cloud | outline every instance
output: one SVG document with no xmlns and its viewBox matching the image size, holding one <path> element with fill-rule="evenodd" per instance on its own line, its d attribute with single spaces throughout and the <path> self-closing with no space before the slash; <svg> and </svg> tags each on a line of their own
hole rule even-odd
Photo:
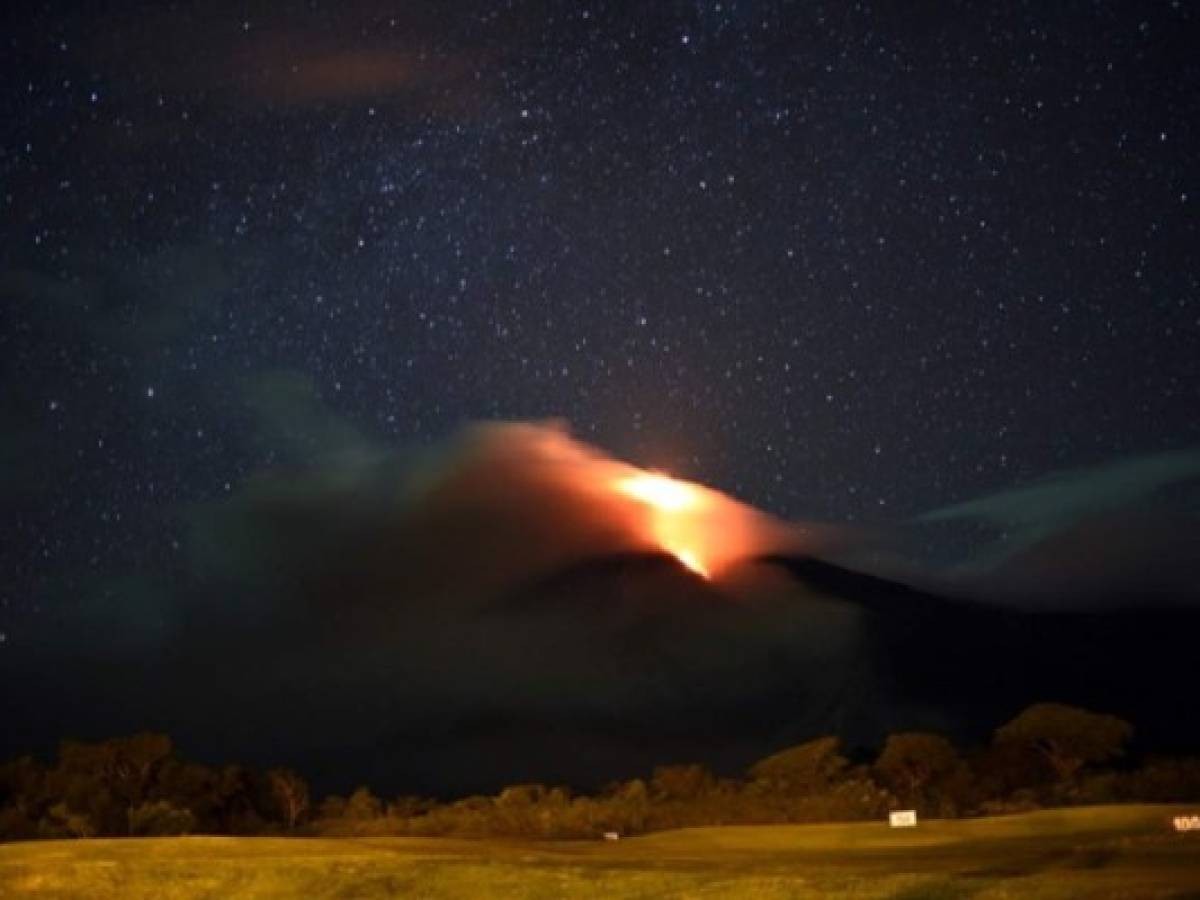
<svg viewBox="0 0 1200 900">
<path fill-rule="evenodd" d="M 344 49 L 329 45 L 320 36 L 293 34 L 280 39 L 259 42 L 236 54 L 231 64 L 233 77 L 244 80 L 258 100 L 287 105 L 299 105 L 372 99 L 378 102 L 390 99 L 405 99 L 431 106 L 442 106 L 448 99 L 478 92 L 472 76 L 477 61 L 465 56 L 434 55 L 416 49 L 362 48 Z"/>
<path fill-rule="evenodd" d="M 159 375 L 164 367 L 156 364 L 171 342 L 181 338 L 186 328 L 214 315 L 224 278 L 212 257 L 197 248 L 180 248 L 148 255 L 131 274 L 120 274 L 105 264 L 89 269 L 85 277 L 74 278 L 23 268 L 0 268 L 0 332 L 18 334 L 31 352 L 13 352 L 0 362 L 0 371 L 13 386 L 0 395 L 0 493 L 10 504 L 21 502 L 34 517 L 55 505 L 51 498 L 80 475 L 80 445 L 94 443 L 95 435 L 79 435 L 81 409 L 110 410 L 113 418 L 126 414 L 116 398 L 146 390 L 143 369 Z M 92 377 L 79 377 L 85 367 Z M 115 390 L 97 387 L 106 383 Z"/>
<path fill-rule="evenodd" d="M 212 324 L 220 319 L 221 303 L 230 283 L 227 270 L 217 253 L 201 245 L 173 245 L 139 257 L 123 269 L 107 261 L 84 267 L 81 277 L 72 278 L 26 269 L 0 269 L 0 300 L 25 314 L 46 334 L 65 335 L 72 339 L 142 354 L 152 354 L 165 344 Z"/>
<path fill-rule="evenodd" d="M 240 381 L 240 388 L 244 400 L 254 416 L 253 438 L 285 461 L 309 465 L 339 464 L 353 469 L 360 464 L 381 457 L 385 451 L 369 439 L 350 421 L 333 413 L 323 402 L 314 382 L 309 376 L 292 369 L 277 369 L 259 372 Z"/>
<path fill-rule="evenodd" d="M 474 15 L 464 9 L 449 14 L 438 5 L 404 4 L 385 10 L 363 0 L 345 0 L 334 17 L 319 9 L 272 7 L 249 10 L 242 5 L 191 1 L 168 9 L 113 14 L 100 34 L 93 30 L 80 39 L 91 67 L 113 81 L 128 81 L 135 73 L 138 85 L 152 85 L 155 94 L 198 95 L 227 109 L 288 111 L 327 104 L 371 103 L 417 115 L 470 116 L 497 88 L 481 75 L 498 51 L 485 49 L 473 32 Z M 491 24 L 489 48 L 506 46 L 496 29 L 517 27 L 517 19 L 507 17 Z M 169 136 L 152 120 L 138 129 L 163 140 Z M 83 32 L 87 23 L 79 17 L 76 27 Z M 127 133 L 113 136 L 128 143 Z M 154 34 L 154 41 L 143 40 L 144 34 Z"/>
<path fill-rule="evenodd" d="M 934 522 L 961 519 L 981 519 L 998 525 L 1036 534 L 1054 530 L 1085 515 L 1115 509 L 1144 498 L 1169 485 L 1200 477 L 1200 451 L 1180 451 L 1124 459 L 1096 466 L 1052 473 L 1026 486 L 999 492 L 969 501 L 933 510 L 918 517 L 918 521 Z"/>
<path fill-rule="evenodd" d="M 916 526 L 953 525 L 960 529 L 983 527 L 980 535 L 946 571 L 957 579 L 974 582 L 1007 595 L 1042 601 L 1048 596 L 1096 604 L 1117 597 L 1200 597 L 1200 581 L 1194 564 L 1200 555 L 1200 451 L 1191 450 L 1132 457 L 1096 466 L 1053 473 L 1030 484 L 928 512 L 915 519 Z"/>
</svg>

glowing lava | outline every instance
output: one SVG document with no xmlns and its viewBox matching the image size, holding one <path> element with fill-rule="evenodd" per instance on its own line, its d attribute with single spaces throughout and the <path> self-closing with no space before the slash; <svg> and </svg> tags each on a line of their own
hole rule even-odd
<svg viewBox="0 0 1200 900">
<path fill-rule="evenodd" d="M 657 473 L 647 472 L 621 479 L 617 486 L 619 490 L 666 513 L 672 513 L 698 505 L 699 491 L 692 485 Z"/>
<path fill-rule="evenodd" d="M 708 562 L 707 529 L 701 514 L 709 504 L 705 490 L 695 485 L 653 472 L 640 472 L 617 480 L 615 486 L 617 490 L 645 504 L 650 511 L 649 529 L 656 542 L 688 568 L 706 578 L 710 576 L 711 566 Z"/>
</svg>

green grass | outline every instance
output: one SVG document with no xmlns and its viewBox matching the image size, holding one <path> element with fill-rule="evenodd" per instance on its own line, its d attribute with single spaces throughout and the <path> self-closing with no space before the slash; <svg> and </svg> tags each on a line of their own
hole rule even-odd
<svg viewBox="0 0 1200 900">
<path fill-rule="evenodd" d="M 1167 825 L 1176 808 L 1164 806 L 1112 806 L 1050 811 L 989 819 L 925 822 L 915 829 L 891 830 L 884 824 L 737 827 L 688 829 L 611 842 L 550 842 L 399 838 L 313 839 L 205 837 L 36 842 L 0 845 L 0 897 L 173 898 L 279 897 L 330 898 L 402 897 L 609 898 L 777 898 L 926 900 L 1084 898 L 1200 898 L 1200 834 L 1172 834 Z"/>
</svg>

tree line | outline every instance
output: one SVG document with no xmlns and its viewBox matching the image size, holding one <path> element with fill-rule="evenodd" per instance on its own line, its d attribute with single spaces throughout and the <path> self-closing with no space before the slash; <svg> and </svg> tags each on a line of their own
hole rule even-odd
<svg viewBox="0 0 1200 900">
<path fill-rule="evenodd" d="M 987 745 L 963 749 L 935 732 L 892 733 L 871 760 L 853 762 L 837 736 L 821 736 L 756 761 L 741 778 L 718 777 L 701 764 L 663 765 L 647 777 L 614 783 L 593 794 L 574 795 L 568 788 L 533 784 L 511 785 L 493 796 L 478 795 L 447 802 L 409 795 L 385 801 L 363 786 L 347 797 L 332 795 L 315 802 L 305 778 L 284 767 L 261 772 L 241 765 L 209 766 L 180 759 L 167 735 L 147 733 L 95 742 L 63 741 L 52 765 L 26 756 L 0 764 L 0 840 L 201 834 L 436 835 L 587 838 L 611 831 L 628 834 L 685 826 L 875 820 L 895 809 L 915 809 L 922 818 L 1000 814 L 1052 806 L 1120 802 L 1200 802 L 1200 757 L 1129 760 L 1126 755 L 1133 727 L 1119 718 L 1061 704 L 1043 703 L 1031 706 L 997 729 Z"/>
</svg>

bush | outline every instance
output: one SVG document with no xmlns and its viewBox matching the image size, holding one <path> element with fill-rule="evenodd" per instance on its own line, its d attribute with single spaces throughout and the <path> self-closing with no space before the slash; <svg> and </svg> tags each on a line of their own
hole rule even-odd
<svg viewBox="0 0 1200 900">
<path fill-rule="evenodd" d="M 96 828 L 92 821 L 86 814 L 74 811 L 65 802 L 59 802 L 50 807 L 39 823 L 38 830 L 41 836 L 49 838 L 88 838 L 96 835 Z"/>
<path fill-rule="evenodd" d="M 860 821 L 884 818 L 890 809 L 896 807 L 896 799 L 890 792 L 878 786 L 871 778 L 861 775 L 840 782 L 822 792 L 803 799 L 797 803 L 793 809 L 791 821 L 802 822 Z"/>
<path fill-rule="evenodd" d="M 841 776 L 848 765 L 847 759 L 841 755 L 841 743 L 839 737 L 825 736 L 781 751 L 758 762 L 751 768 L 750 773 L 754 783 L 761 792 L 793 796 L 811 795 L 822 791 Z"/>
<path fill-rule="evenodd" d="M 651 777 L 613 784 L 594 796 L 572 797 L 566 789 L 534 784 L 511 785 L 494 796 L 474 796 L 447 803 L 403 795 L 385 806 L 365 785 L 348 797 L 327 796 L 307 825 L 308 787 L 298 775 L 278 768 L 263 775 L 235 764 L 216 769 L 179 760 L 165 735 L 144 735 L 95 743 L 64 742 L 56 765 L 46 766 L 27 757 L 0 764 L 0 840 L 85 837 L 101 835 L 270 834 L 299 825 L 314 834 L 510 836 L 595 839 L 608 830 L 626 834 L 690 826 L 868 820 L 882 820 L 890 809 L 915 807 L 923 817 L 1026 812 L 1049 804 L 1129 802 L 1200 802 L 1200 758 L 1153 759 L 1130 771 L 1107 771 L 1088 767 L 1119 756 L 1130 734 L 1129 726 L 1120 720 L 1061 705 L 1039 704 L 996 731 L 996 741 L 963 759 L 946 739 L 931 733 L 902 733 L 889 737 L 872 767 L 850 765 L 836 737 L 822 737 L 781 751 L 751 766 L 746 780 L 717 778 L 701 765 L 658 766 Z"/>
<path fill-rule="evenodd" d="M 1200 758 L 1154 759 L 1125 778 L 1123 792 L 1126 798 L 1146 802 L 1176 803 L 1183 802 L 1200 802 Z"/>
<path fill-rule="evenodd" d="M 190 834 L 194 830 L 196 823 L 195 817 L 189 809 L 176 807 L 164 799 L 142 803 L 128 811 L 129 834 L 135 836 L 173 836 Z"/>
<path fill-rule="evenodd" d="M 1041 809 L 1042 805 L 1034 791 L 1030 789 L 1020 789 L 1006 798 L 985 800 L 978 806 L 978 812 L 983 815 L 1005 815 L 1029 812 Z"/>
<path fill-rule="evenodd" d="M 355 790 L 347 801 L 343 815 L 348 819 L 362 821 L 381 817 L 383 812 L 383 804 L 367 787 L 363 786 Z"/>
</svg>

